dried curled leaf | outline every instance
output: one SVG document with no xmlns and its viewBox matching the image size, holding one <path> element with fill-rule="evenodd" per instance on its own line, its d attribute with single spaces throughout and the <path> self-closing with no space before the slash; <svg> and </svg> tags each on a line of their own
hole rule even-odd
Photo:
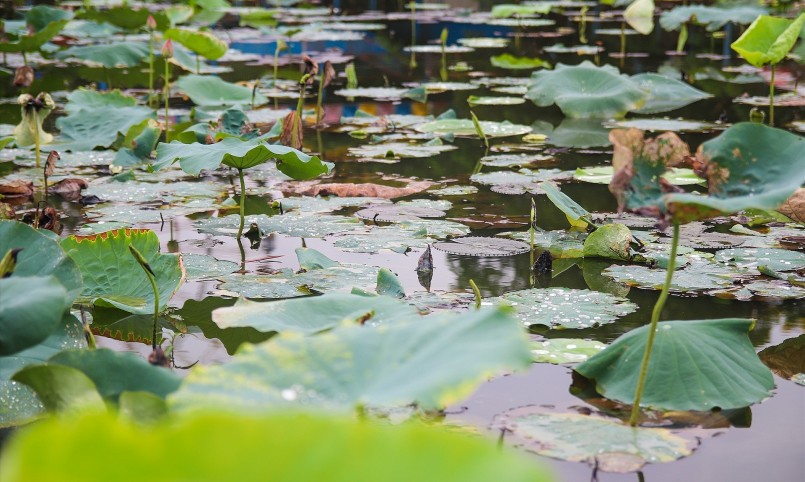
<svg viewBox="0 0 805 482">
<path fill-rule="evenodd" d="M 62 180 L 48 188 L 49 192 L 58 194 L 63 198 L 69 201 L 77 201 L 81 196 L 81 191 L 89 186 L 85 180 L 77 178 L 68 178 Z"/>
<path fill-rule="evenodd" d="M 31 66 L 25 65 L 16 69 L 13 81 L 13 86 L 18 87 L 27 88 L 32 84 L 35 76 L 35 71 Z"/>
<path fill-rule="evenodd" d="M 7 197 L 26 196 L 30 196 L 34 193 L 33 183 L 29 181 L 21 180 L 16 180 L 4 184 L 0 184 L 0 196 Z"/>
<path fill-rule="evenodd" d="M 336 72 L 331 62 L 329 60 L 324 63 L 322 76 L 321 81 L 325 89 L 336 77 Z"/>
<path fill-rule="evenodd" d="M 314 78 L 318 73 L 318 63 L 306 54 L 304 54 L 302 58 L 304 65 L 304 75 L 309 75 L 306 81 L 306 85 L 310 85 L 314 82 Z"/>
<path fill-rule="evenodd" d="M 296 149 L 301 150 L 302 146 L 303 133 L 302 118 L 297 122 L 297 116 L 295 111 L 292 111 L 282 119 L 282 129 L 280 137 L 280 144 Z"/>
<path fill-rule="evenodd" d="M 388 199 L 406 196 L 424 191 L 433 185 L 434 183 L 427 181 L 418 181 L 409 183 L 406 187 L 395 187 L 369 183 L 334 183 L 318 184 L 313 186 L 305 185 L 301 186 L 297 189 L 291 188 L 289 191 L 299 194 L 311 196 L 365 197 L 374 197 Z"/>
<path fill-rule="evenodd" d="M 55 170 L 56 164 L 60 159 L 60 154 L 54 150 L 49 153 L 45 165 L 45 176 L 52 176 Z"/>
<path fill-rule="evenodd" d="M 800 222 L 805 222 L 805 188 L 801 188 L 796 191 L 782 204 L 778 210 L 781 213 L 795 221 Z"/>
</svg>

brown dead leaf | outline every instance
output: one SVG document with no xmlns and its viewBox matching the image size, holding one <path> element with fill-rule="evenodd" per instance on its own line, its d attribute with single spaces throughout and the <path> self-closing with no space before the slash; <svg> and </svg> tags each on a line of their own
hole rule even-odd
<svg viewBox="0 0 805 482">
<path fill-rule="evenodd" d="M 403 187 L 395 187 L 369 183 L 331 183 L 312 185 L 304 185 L 294 188 L 292 185 L 286 184 L 284 191 L 302 195 L 317 196 L 360 197 L 373 197 L 389 199 L 406 196 L 424 191 L 435 184 L 429 181 L 414 181 Z"/>
<path fill-rule="evenodd" d="M 797 222 L 805 222 L 805 188 L 800 188 L 791 195 L 778 209 L 779 212 Z"/>
<path fill-rule="evenodd" d="M 309 76 L 306 82 L 307 85 L 311 85 L 313 82 L 315 77 L 318 73 L 319 68 L 317 63 L 309 56 L 305 54 L 302 58 L 304 65 L 304 75 L 309 75 Z"/>
<path fill-rule="evenodd" d="M 16 219 L 16 213 L 13 206 L 7 203 L 0 202 L 0 219 L 8 219 L 12 220 Z"/>
<path fill-rule="evenodd" d="M 294 110 L 283 118 L 282 125 L 282 129 L 280 137 L 280 143 L 286 146 L 301 150 L 302 146 L 303 132 L 302 119 L 299 119 L 296 123 L 297 116 Z M 294 142 L 294 131 L 296 131 L 296 142 Z"/>
<path fill-rule="evenodd" d="M 44 172 L 46 177 L 52 176 L 55 170 L 56 164 L 59 159 L 60 161 L 60 156 L 57 151 L 53 150 L 54 151 L 50 151 L 45 164 L 45 168 Z"/>
<path fill-rule="evenodd" d="M 5 184 L 0 184 L 0 195 L 7 197 L 25 196 L 26 197 L 30 196 L 34 193 L 33 182 L 22 180 L 16 180 Z"/>
<path fill-rule="evenodd" d="M 58 194 L 67 201 L 77 201 L 81 196 L 81 191 L 89 186 L 85 180 L 77 178 L 68 178 L 62 180 L 48 188 L 49 192 Z"/>
<path fill-rule="evenodd" d="M 25 65 L 16 69 L 15 74 L 13 80 L 13 85 L 16 87 L 26 88 L 30 86 L 33 82 L 35 77 L 35 71 L 31 66 Z"/>
<path fill-rule="evenodd" d="M 327 60 L 324 64 L 321 82 L 323 83 L 323 87 L 327 87 L 332 81 L 336 76 L 336 72 L 331 62 Z"/>
</svg>

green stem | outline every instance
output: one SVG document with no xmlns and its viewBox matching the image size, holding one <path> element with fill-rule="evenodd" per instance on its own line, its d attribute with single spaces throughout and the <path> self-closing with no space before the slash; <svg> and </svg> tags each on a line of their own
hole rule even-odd
<svg viewBox="0 0 805 482">
<path fill-rule="evenodd" d="M 322 118 L 322 98 L 324 82 L 324 73 L 320 77 L 319 82 L 317 99 L 316 112 L 316 121 L 318 125 L 321 122 Z"/>
<path fill-rule="evenodd" d="M 241 237 L 243 232 L 245 220 L 245 182 L 243 169 L 238 169 L 238 171 L 240 182 L 240 201 L 239 206 L 240 222 L 237 237 L 239 240 Z"/>
<path fill-rule="evenodd" d="M 152 331 L 152 349 L 155 351 L 158 345 L 157 337 L 157 333 L 159 309 L 159 292 L 156 283 L 154 273 L 149 264 L 137 249 L 133 246 L 129 244 L 129 249 L 132 255 L 144 271 L 151 285 L 154 296 L 153 330 Z"/>
<path fill-rule="evenodd" d="M 169 101 L 170 81 L 169 62 L 167 57 L 165 57 L 165 85 L 164 92 L 165 114 L 165 139 L 167 143 L 169 140 Z"/>
<path fill-rule="evenodd" d="M 27 56 L 25 52 L 23 50 L 22 55 L 24 63 L 24 65 L 27 65 Z"/>
<path fill-rule="evenodd" d="M 305 90 L 305 86 L 310 74 L 304 74 L 299 82 L 300 86 L 300 93 L 297 105 L 292 134 L 292 147 L 295 148 L 302 143 L 299 137 L 300 124 L 302 121 L 303 110 Z"/>
<path fill-rule="evenodd" d="M 770 116 L 769 120 L 769 124 L 772 128 L 774 125 L 774 103 L 775 69 L 775 65 L 771 63 L 771 75 L 769 93 L 769 112 Z"/>
<path fill-rule="evenodd" d="M 473 291 L 475 298 L 475 307 L 476 309 L 480 309 L 481 305 L 481 301 L 482 297 L 479 289 L 474 280 L 470 279 L 469 283 Z"/>
<path fill-rule="evenodd" d="M 409 68 L 413 69 L 417 67 L 416 56 L 413 48 L 416 44 L 416 21 L 415 17 L 416 9 L 416 2 L 412 0 L 411 3 L 411 48 L 412 46 L 411 53 L 409 64 Z"/>
<path fill-rule="evenodd" d="M 278 90 L 277 82 L 278 72 L 278 61 L 280 50 L 279 45 L 279 41 L 275 50 L 274 56 L 273 75 L 273 79 L 272 90 Z M 278 97 L 275 91 L 274 100 L 274 106 L 275 110 L 278 109 Z"/>
<path fill-rule="evenodd" d="M 148 103 L 149 107 L 153 106 L 153 102 L 154 94 L 153 96 L 154 74 L 154 60 L 153 47 L 154 35 L 153 30 L 150 31 L 149 46 L 149 80 Z"/>
<path fill-rule="evenodd" d="M 650 358 L 659 319 L 664 306 L 668 298 L 670 286 L 673 278 L 678 247 L 680 230 L 679 223 L 675 222 L 673 225 L 673 234 L 670 257 L 668 263 L 665 281 L 661 292 L 652 312 L 648 338 L 642 361 L 633 404 L 629 422 L 631 426 L 637 426 L 640 412 L 640 403 L 645 386 Z"/>
<path fill-rule="evenodd" d="M 34 134 L 35 146 L 35 166 L 40 169 L 41 165 L 41 155 L 40 130 L 40 122 L 38 122 L 38 112 L 35 111 L 33 115 L 34 119 L 36 120 L 35 125 L 33 130 Z"/>
</svg>

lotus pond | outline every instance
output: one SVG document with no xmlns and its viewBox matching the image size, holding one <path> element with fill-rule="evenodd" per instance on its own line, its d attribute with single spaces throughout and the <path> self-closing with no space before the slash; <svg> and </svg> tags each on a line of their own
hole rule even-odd
<svg viewBox="0 0 805 482">
<path fill-rule="evenodd" d="M 281 480 L 794 481 L 805 477 L 805 133 L 803 73 L 805 21 L 801 2 L 486 2 L 333 2 L 325 6 L 285 0 L 230 5 L 226 0 L 194 0 L 165 5 L 86 1 L 4 10 L 0 42 L 0 451 L 0 481 L 165 480 Z"/>
</svg>

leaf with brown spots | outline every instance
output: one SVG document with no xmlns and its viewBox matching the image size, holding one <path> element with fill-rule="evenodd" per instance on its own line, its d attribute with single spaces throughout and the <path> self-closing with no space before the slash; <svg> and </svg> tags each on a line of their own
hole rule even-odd
<svg viewBox="0 0 805 482">
<path fill-rule="evenodd" d="M 795 221 L 800 222 L 805 222 L 805 188 L 801 188 L 796 191 L 782 204 L 778 210 L 781 213 Z"/>
</svg>

